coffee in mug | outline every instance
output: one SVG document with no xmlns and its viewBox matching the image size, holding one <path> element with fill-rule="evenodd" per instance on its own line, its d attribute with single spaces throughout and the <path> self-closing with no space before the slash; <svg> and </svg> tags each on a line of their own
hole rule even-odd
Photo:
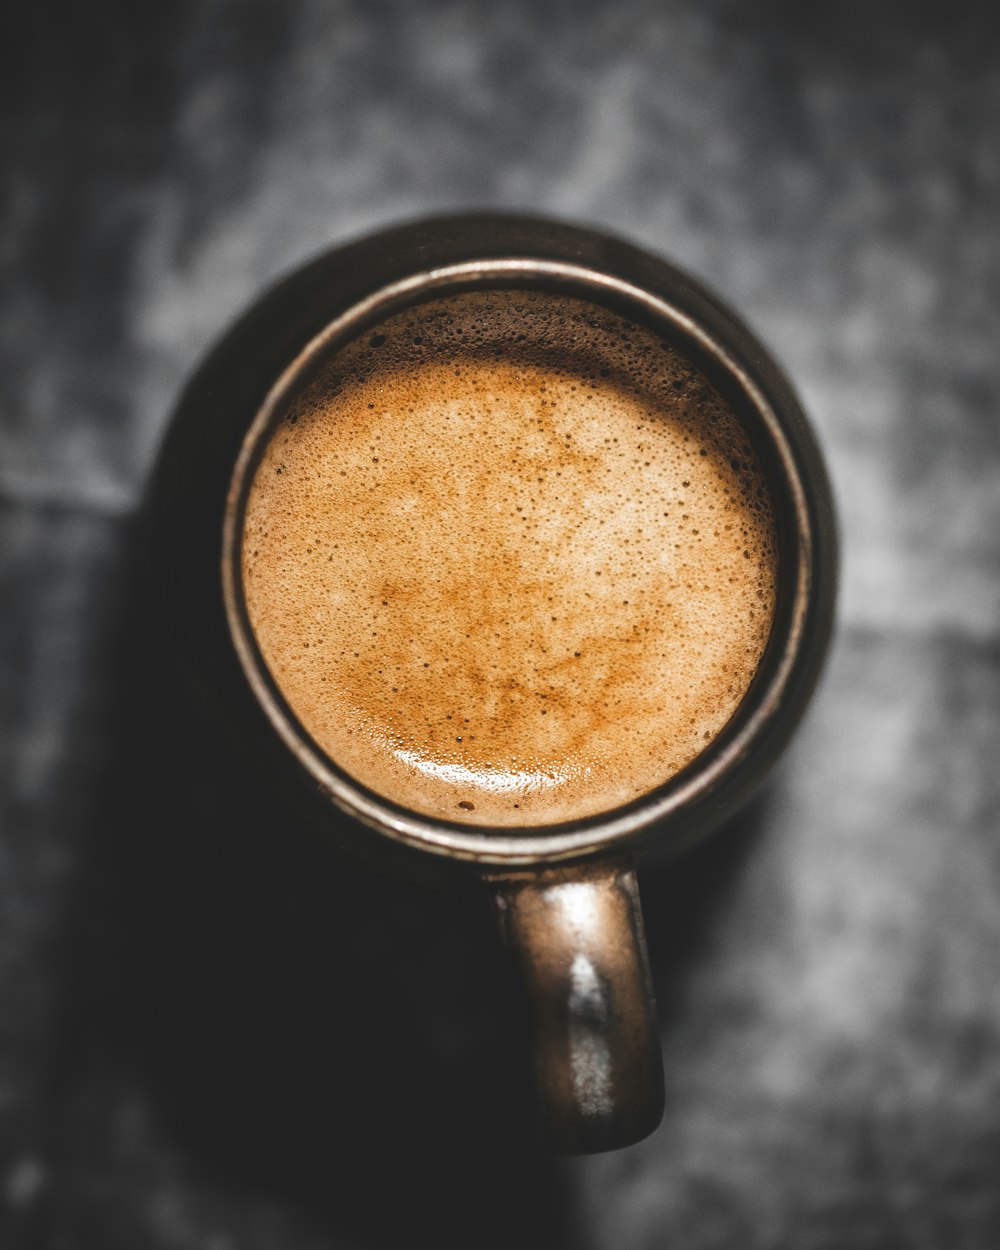
<svg viewBox="0 0 1000 1250">
<path fill-rule="evenodd" d="M 741 421 L 701 368 L 674 344 L 622 316 L 578 298 L 536 290 L 484 289 L 429 300 L 380 321 L 327 358 L 275 427 L 253 477 L 242 532 L 242 579 L 248 614 L 262 657 L 291 710 L 319 748 L 357 781 L 403 807 L 442 820 L 501 827 L 552 825 L 620 808 L 671 779 L 716 738 L 744 697 L 766 646 L 774 613 L 777 573 L 775 517 L 761 466 Z"/>
</svg>

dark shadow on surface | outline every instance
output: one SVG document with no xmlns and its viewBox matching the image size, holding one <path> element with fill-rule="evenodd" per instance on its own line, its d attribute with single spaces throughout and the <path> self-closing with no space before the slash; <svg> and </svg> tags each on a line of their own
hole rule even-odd
<svg viewBox="0 0 1000 1250">
<path fill-rule="evenodd" d="M 139 1250 L 150 1241 L 139 1206 L 155 1201 L 158 1157 L 176 1174 L 179 1156 L 184 1175 L 170 1183 L 204 1192 L 228 1194 L 238 1241 L 239 1205 L 264 1200 L 285 1209 L 291 1224 L 327 1229 L 333 1245 L 402 1246 L 421 1228 L 440 1246 L 574 1246 L 570 1202 L 560 1166 L 533 1144 L 527 1081 L 494 990 L 506 975 L 484 900 L 468 885 L 415 883 L 344 858 L 319 854 L 271 808 L 252 769 L 236 761 L 226 774 L 150 656 L 137 576 L 127 618 L 118 630 L 115 760 L 93 819 L 74 921 L 67 935 L 66 1003 L 54 1069 L 50 1137 L 52 1210 L 36 1244 L 46 1246 L 66 1227 L 105 1250 Z M 139 1101 L 153 1126 L 128 1146 L 121 1123 Z"/>
<path fill-rule="evenodd" d="M 669 861 L 660 859 L 648 862 L 640 873 L 642 904 L 662 1034 L 669 1031 L 673 1019 L 684 1010 L 685 990 L 691 976 L 711 950 L 713 939 L 739 884 L 742 872 L 757 848 L 766 828 L 768 813 L 768 790 L 766 784 L 744 807 L 693 848 Z"/>
<path fill-rule="evenodd" d="M 143 1250 L 142 1203 L 153 1201 L 157 1152 L 183 1159 L 182 1185 L 229 1195 L 236 1237 L 246 1201 L 268 1200 L 353 1245 L 388 1247 L 408 1244 L 417 1229 L 439 1247 L 583 1247 L 588 1237 L 577 1225 L 571 1166 L 548 1156 L 534 1143 L 532 1112 L 503 959 L 481 893 L 469 887 L 412 882 L 344 858 L 318 857 L 270 806 L 251 772 L 223 774 L 150 657 L 137 591 L 120 633 L 117 756 L 93 822 L 74 926 L 68 936 L 65 1018 L 53 1084 L 51 1228 L 84 1227 L 102 1250 Z M 661 1011 L 669 1021 L 676 997 L 755 841 L 757 822 L 752 812 L 701 848 L 642 882 Z M 129 1145 L 120 1126 L 136 1091 L 154 1126 L 152 1144 Z M 104 1178 L 104 1190 L 87 1185 L 91 1169 Z"/>
</svg>

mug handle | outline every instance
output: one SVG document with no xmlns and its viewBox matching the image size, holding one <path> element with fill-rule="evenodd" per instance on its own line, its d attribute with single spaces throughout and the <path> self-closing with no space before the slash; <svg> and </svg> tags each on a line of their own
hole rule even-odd
<svg viewBox="0 0 1000 1250">
<path fill-rule="evenodd" d="M 487 878 L 504 942 L 512 952 L 527 991 L 527 1010 L 543 1131 L 547 1144 L 558 1152 L 576 1154 L 615 1149 L 640 1140 L 655 1129 L 662 1117 L 664 1101 L 663 1075 L 649 963 L 633 861 L 616 861 L 492 875 Z"/>
</svg>

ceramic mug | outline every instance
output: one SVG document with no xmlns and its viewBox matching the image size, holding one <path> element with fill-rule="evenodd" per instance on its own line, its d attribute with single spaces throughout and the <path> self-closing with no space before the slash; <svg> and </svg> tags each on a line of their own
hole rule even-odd
<svg viewBox="0 0 1000 1250">
<path fill-rule="evenodd" d="M 244 757 L 287 802 L 288 812 L 365 854 L 408 863 L 451 865 L 479 875 L 487 885 L 502 932 L 521 969 L 529 1010 L 543 1126 L 550 1145 L 569 1153 L 608 1149 L 634 1142 L 655 1128 L 663 1113 L 663 1078 L 653 998 L 635 874 L 637 859 L 647 850 L 678 851 L 723 821 L 760 782 L 786 743 L 812 692 L 830 636 L 836 580 L 836 543 L 829 483 L 814 437 L 784 376 L 744 325 L 698 283 L 658 258 L 596 231 L 529 217 L 467 215 L 412 223 L 334 249 L 288 277 L 251 308 L 209 355 L 181 398 L 159 460 L 150 497 L 151 566 L 156 612 L 175 662 L 219 740 Z M 724 730 L 681 772 L 656 790 L 618 810 L 559 826 L 496 830 L 437 819 L 404 809 L 360 785 L 324 754 L 297 721 L 259 655 L 243 599 L 239 558 L 243 516 L 253 471 L 278 419 L 319 362 L 386 314 L 441 296 L 488 286 L 557 292 L 588 301 L 650 328 L 697 363 L 734 409 L 757 451 L 772 497 L 778 536 L 778 592 L 770 639 L 749 690 Z"/>
</svg>

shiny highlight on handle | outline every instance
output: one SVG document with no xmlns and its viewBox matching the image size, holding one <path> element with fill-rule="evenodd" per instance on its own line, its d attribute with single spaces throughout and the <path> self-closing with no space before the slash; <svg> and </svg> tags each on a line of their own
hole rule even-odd
<svg viewBox="0 0 1000 1250">
<path fill-rule="evenodd" d="M 633 863 L 617 862 L 489 877 L 495 910 L 505 942 L 518 964 L 526 995 L 544 1137 L 551 1148 L 564 1153 L 587 1153 L 617 1148 L 638 1141 L 657 1128 L 663 1113 L 663 1076 L 650 972 Z"/>
</svg>

